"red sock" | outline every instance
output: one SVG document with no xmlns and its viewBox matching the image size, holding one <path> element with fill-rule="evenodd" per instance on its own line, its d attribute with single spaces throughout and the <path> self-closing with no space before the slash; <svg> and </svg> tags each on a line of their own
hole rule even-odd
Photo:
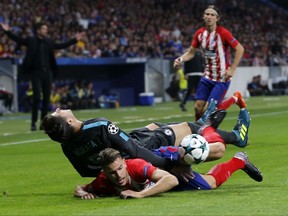
<svg viewBox="0 0 288 216">
<path fill-rule="evenodd" d="M 223 102 L 216 107 L 219 109 L 223 109 L 225 110 L 229 108 L 232 104 L 236 103 L 236 100 L 233 96 L 223 101 Z"/>
<path fill-rule="evenodd" d="M 224 144 L 226 148 L 226 144 L 223 139 L 216 131 L 216 129 L 211 126 L 207 126 L 202 132 L 202 136 L 205 138 L 208 143 L 220 142 Z"/>
<path fill-rule="evenodd" d="M 230 178 L 231 175 L 236 171 L 245 167 L 245 163 L 243 160 L 236 158 L 233 157 L 232 159 L 227 162 L 222 163 L 215 166 L 206 174 L 211 175 L 215 178 L 217 187 L 218 187 L 221 185 Z"/>
</svg>

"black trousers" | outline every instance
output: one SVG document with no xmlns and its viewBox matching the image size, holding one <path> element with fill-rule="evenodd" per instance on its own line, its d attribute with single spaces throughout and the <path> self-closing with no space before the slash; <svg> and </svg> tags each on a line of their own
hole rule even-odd
<svg viewBox="0 0 288 216">
<path fill-rule="evenodd" d="M 187 101 L 193 92 L 194 93 L 195 93 L 201 78 L 201 76 L 193 76 L 189 75 L 188 78 L 188 87 L 186 93 L 186 94 L 183 99 L 181 103 L 185 105 Z"/>
<path fill-rule="evenodd" d="M 32 113 L 31 120 L 32 124 L 36 123 L 38 119 L 38 112 L 40 105 L 41 105 L 41 120 L 47 115 L 49 110 L 50 98 L 52 82 L 52 73 L 49 71 L 45 70 L 41 71 L 40 70 L 38 71 L 33 71 L 31 78 L 33 94 Z M 41 103 L 41 98 L 42 100 L 42 104 L 39 103 Z"/>
</svg>

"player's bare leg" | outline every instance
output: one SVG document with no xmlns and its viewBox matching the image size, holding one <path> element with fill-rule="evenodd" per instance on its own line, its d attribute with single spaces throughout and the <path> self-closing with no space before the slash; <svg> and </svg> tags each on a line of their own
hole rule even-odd
<svg viewBox="0 0 288 216">
<path fill-rule="evenodd" d="M 197 100 L 194 105 L 195 115 L 195 119 L 196 121 L 199 120 L 202 115 L 206 109 L 208 105 L 209 104 L 205 102 L 207 101 L 200 100 Z"/>
<path fill-rule="evenodd" d="M 175 135 L 175 142 L 174 146 L 179 146 L 180 141 L 186 136 L 190 134 L 191 134 L 191 129 L 188 124 L 187 122 L 183 122 L 183 123 L 176 124 L 174 125 L 170 125 L 171 129 L 174 131 Z"/>
<path fill-rule="evenodd" d="M 225 152 L 225 148 L 226 149 L 222 142 L 217 142 L 213 143 L 209 143 L 209 154 L 206 160 L 204 161 L 212 161 L 217 160 L 223 157 Z"/>
</svg>

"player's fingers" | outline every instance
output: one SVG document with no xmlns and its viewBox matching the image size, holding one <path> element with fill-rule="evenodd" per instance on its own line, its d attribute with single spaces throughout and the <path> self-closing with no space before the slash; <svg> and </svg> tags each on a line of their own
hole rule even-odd
<svg viewBox="0 0 288 216">
<path fill-rule="evenodd" d="M 125 199 L 133 197 L 131 195 L 130 196 L 128 192 L 128 194 L 122 192 L 120 195 L 120 198 Z"/>
<path fill-rule="evenodd" d="M 120 198 L 122 199 L 126 199 L 128 197 L 126 195 L 122 194 L 120 194 Z"/>
<path fill-rule="evenodd" d="M 195 178 L 195 175 L 192 173 L 188 173 L 190 174 L 186 174 L 186 178 L 190 178 L 191 179 Z"/>
<path fill-rule="evenodd" d="M 189 182 L 189 181 L 185 174 L 181 174 L 179 175 L 181 179 L 185 182 Z"/>
<path fill-rule="evenodd" d="M 94 199 L 94 195 L 89 193 L 90 194 L 86 194 L 82 196 L 82 199 Z"/>
<path fill-rule="evenodd" d="M 174 67 L 179 65 L 180 64 L 182 59 L 179 57 L 178 59 L 177 57 L 174 61 L 173 67 L 174 65 Z"/>
</svg>

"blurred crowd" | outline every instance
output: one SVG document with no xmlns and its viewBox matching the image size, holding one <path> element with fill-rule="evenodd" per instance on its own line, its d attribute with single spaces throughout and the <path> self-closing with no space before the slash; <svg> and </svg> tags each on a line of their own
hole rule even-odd
<svg viewBox="0 0 288 216">
<path fill-rule="evenodd" d="M 94 83 L 92 81 L 80 80 L 55 80 L 52 84 L 49 107 L 49 111 L 53 111 L 57 108 L 78 110 L 79 109 L 86 109 L 109 108 L 117 108 L 121 105 L 119 103 L 120 97 L 119 93 L 111 89 L 103 89 L 96 91 Z M 32 107 L 33 95 L 32 87 L 31 82 L 21 81 L 18 86 L 19 111 L 24 112 L 31 112 Z M 1 96 L 1 87 L 0 90 L 0 100 L 2 99 Z M 11 97 L 10 109 L 11 109 L 12 99 Z M 0 113 L 1 115 L 1 108 Z"/>
<path fill-rule="evenodd" d="M 52 86 L 50 100 L 50 106 L 49 110 L 54 110 L 58 107 L 65 109 L 69 108 L 72 109 L 84 109 L 99 108 L 99 104 L 95 93 L 94 86 L 93 82 L 84 81 L 63 80 L 59 81 L 55 81 Z M 33 93 L 32 88 L 31 82 L 24 81 L 20 83 L 18 88 L 19 92 L 18 96 L 20 100 L 19 106 L 19 110 L 25 112 L 30 112 L 32 108 Z"/>
<path fill-rule="evenodd" d="M 202 24 L 201 20 L 203 11 L 209 4 L 216 4 L 222 13 L 222 17 L 219 23 L 229 29 L 245 48 L 245 52 L 241 65 L 253 66 L 282 65 L 288 62 L 288 49 L 287 24 L 288 12 L 283 9 L 266 5 L 259 0 L 255 1 L 245 0 L 241 1 L 233 0 L 125 0 L 118 1 L 112 0 L 44 0 L 40 1 L 30 0 L 0 0 L 0 22 L 8 23 L 14 32 L 23 36 L 28 36 L 32 34 L 32 24 L 40 20 L 48 23 L 50 37 L 58 41 L 65 41 L 73 36 L 75 32 L 86 31 L 85 39 L 67 49 L 61 50 L 54 54 L 58 57 L 88 57 L 92 58 L 111 57 L 140 57 L 163 58 L 174 58 L 184 52 L 190 45 L 193 34 Z M 11 57 L 22 57 L 25 52 L 24 47 L 19 47 L 1 31 L 0 36 L 0 57 L 4 58 Z"/>
</svg>

